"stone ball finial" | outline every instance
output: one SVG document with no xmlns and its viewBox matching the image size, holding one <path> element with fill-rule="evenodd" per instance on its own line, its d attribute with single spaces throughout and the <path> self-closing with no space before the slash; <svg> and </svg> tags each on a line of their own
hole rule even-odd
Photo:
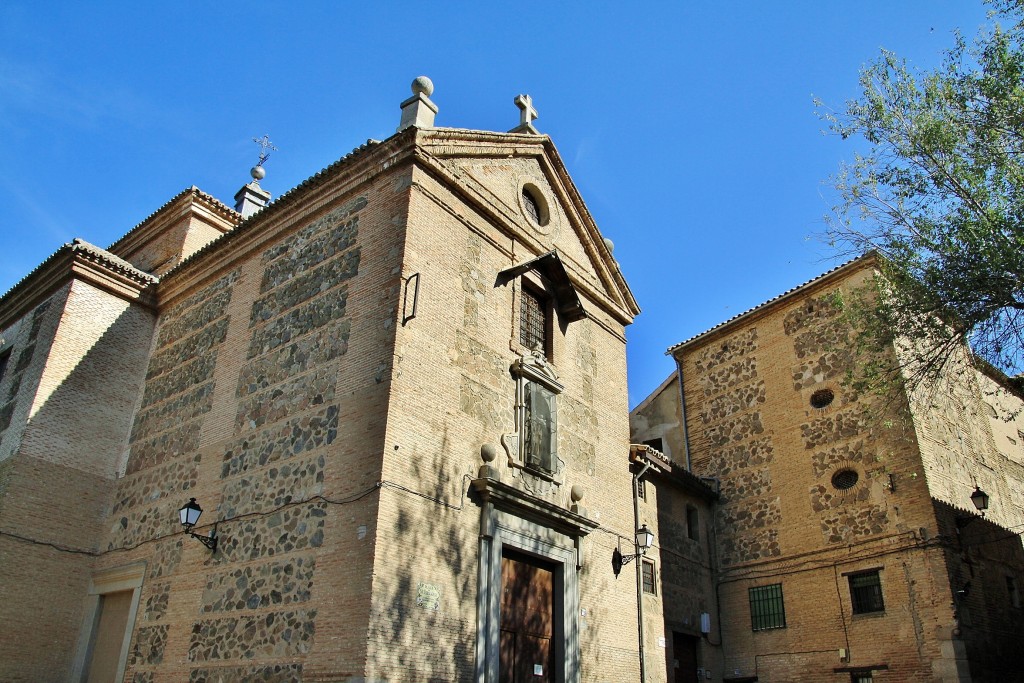
<svg viewBox="0 0 1024 683">
<path fill-rule="evenodd" d="M 496 446 L 490 443 L 481 445 L 480 454 L 481 459 L 486 463 L 492 463 L 496 458 L 497 454 L 497 450 Z"/>
<path fill-rule="evenodd" d="M 266 172 L 262 165 L 258 165 L 253 167 L 250 171 L 251 177 L 257 182 L 261 180 L 266 177 Z"/>
<path fill-rule="evenodd" d="M 615 245 L 613 241 L 606 237 L 602 239 L 604 243 L 609 252 L 613 254 Z"/>
<path fill-rule="evenodd" d="M 434 86 L 431 80 L 425 76 L 419 76 L 414 79 L 411 85 L 411 90 L 414 95 L 422 94 L 427 97 L 431 96 L 434 90 Z"/>
<path fill-rule="evenodd" d="M 578 484 L 574 484 L 570 490 L 570 498 L 573 503 L 577 503 L 583 498 L 584 494 L 584 490 L 582 486 Z"/>
</svg>

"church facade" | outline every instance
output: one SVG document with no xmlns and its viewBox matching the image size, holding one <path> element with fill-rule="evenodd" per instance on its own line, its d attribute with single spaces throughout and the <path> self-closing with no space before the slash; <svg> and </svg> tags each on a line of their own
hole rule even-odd
<svg viewBox="0 0 1024 683">
<path fill-rule="evenodd" d="M 0 616 L 19 636 L 0 638 L 0 678 L 9 681 L 604 681 L 634 680 L 639 668 L 636 586 L 611 571 L 612 552 L 635 537 L 623 331 L 639 308 L 549 138 L 536 132 L 529 98 L 520 98 L 521 125 L 508 133 L 436 128 L 430 81 L 417 78 L 394 137 L 369 142 L 267 205 L 260 167 L 237 197 L 237 211 L 193 187 L 182 192 L 106 250 L 79 241 L 66 245 L 0 299 L 0 568 Z M 191 507 L 203 512 L 186 535 L 179 520 Z"/>
</svg>

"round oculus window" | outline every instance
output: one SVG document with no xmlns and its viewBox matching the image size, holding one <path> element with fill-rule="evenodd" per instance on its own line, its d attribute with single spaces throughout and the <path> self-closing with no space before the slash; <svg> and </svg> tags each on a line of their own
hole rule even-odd
<svg viewBox="0 0 1024 683">
<path fill-rule="evenodd" d="M 812 394 L 810 398 L 810 403 L 813 408 L 818 409 L 823 409 L 829 406 L 833 402 L 835 397 L 834 392 L 830 389 L 820 389 Z"/>
<path fill-rule="evenodd" d="M 856 485 L 859 480 L 859 475 L 857 471 L 852 469 L 843 469 L 836 472 L 831 478 L 831 482 L 834 487 L 839 490 L 847 490 Z"/>
<path fill-rule="evenodd" d="M 541 232 L 545 232 L 550 221 L 550 214 L 547 201 L 542 192 L 536 186 L 531 183 L 527 183 L 522 186 L 521 195 L 522 209 L 527 217 Z"/>
</svg>

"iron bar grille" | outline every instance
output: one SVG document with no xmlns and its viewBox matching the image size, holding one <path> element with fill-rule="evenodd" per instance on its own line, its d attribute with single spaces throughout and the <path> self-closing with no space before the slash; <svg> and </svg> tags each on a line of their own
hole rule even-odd
<svg viewBox="0 0 1024 683">
<path fill-rule="evenodd" d="M 853 613 L 859 614 L 884 611 L 884 603 L 881 589 L 879 571 L 870 572 L 848 576 L 850 589 Z"/>
<path fill-rule="evenodd" d="M 536 293 L 524 286 L 522 289 L 521 304 L 520 335 L 520 343 L 528 349 L 540 351 L 545 357 L 548 355 L 546 301 Z"/>
<path fill-rule="evenodd" d="M 642 582 L 643 592 L 653 595 L 657 595 L 655 577 L 655 566 L 652 560 L 642 560 Z"/>
<path fill-rule="evenodd" d="M 749 595 L 752 626 L 754 631 L 786 627 L 783 595 L 781 583 L 749 588 Z"/>
</svg>

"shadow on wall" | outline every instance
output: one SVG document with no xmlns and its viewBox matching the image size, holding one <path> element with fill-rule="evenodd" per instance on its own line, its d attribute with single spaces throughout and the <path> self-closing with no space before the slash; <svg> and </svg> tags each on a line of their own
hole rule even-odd
<svg viewBox="0 0 1024 683">
<path fill-rule="evenodd" d="M 940 539 L 944 547 L 956 621 L 951 634 L 965 645 L 972 681 L 1024 681 L 1024 651 L 1021 647 L 1021 634 L 1024 630 L 1024 551 L 1019 529 L 1008 529 L 978 514 L 933 498 L 933 503 L 939 523 Z"/>
</svg>

